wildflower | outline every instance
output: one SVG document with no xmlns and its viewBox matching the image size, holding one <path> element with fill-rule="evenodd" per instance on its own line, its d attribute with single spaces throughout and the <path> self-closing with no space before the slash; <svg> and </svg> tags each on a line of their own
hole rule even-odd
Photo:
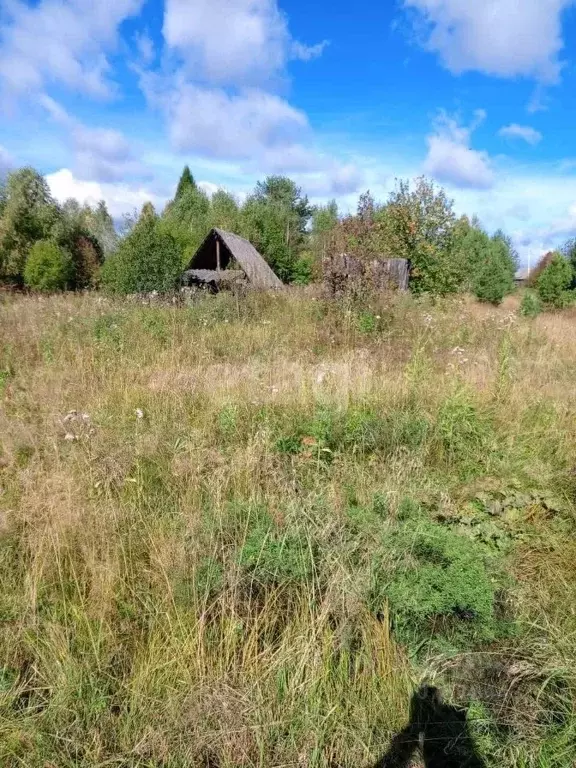
<svg viewBox="0 0 576 768">
<path fill-rule="evenodd" d="M 69 432 L 65 434 L 64 439 L 64 440 L 69 441 L 74 441 L 76 438 L 74 434 Z"/>
<path fill-rule="evenodd" d="M 141 408 L 137 408 L 135 411 L 135 412 L 137 419 L 143 419 L 144 417 L 144 413 L 142 409 Z"/>
</svg>

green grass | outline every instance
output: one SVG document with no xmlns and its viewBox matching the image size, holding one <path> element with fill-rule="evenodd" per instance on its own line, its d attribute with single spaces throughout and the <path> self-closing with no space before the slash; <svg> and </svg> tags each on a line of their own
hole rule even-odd
<svg viewBox="0 0 576 768">
<path fill-rule="evenodd" d="M 346 307 L 295 292 L 275 296 L 207 297 L 188 307 L 161 307 L 111 301 L 98 295 L 8 299 L 0 306 L 0 765 L 10 768 L 96 767 L 161 768 L 301 765 L 319 768 L 371 765 L 407 720 L 411 693 L 425 679 L 441 687 L 447 699 L 468 707 L 472 733 L 489 766 L 569 766 L 576 753 L 576 550 L 575 542 L 576 460 L 576 344 L 571 313 L 524 318 L 513 305 L 495 309 L 459 300 L 430 305 L 403 295 Z"/>
</svg>

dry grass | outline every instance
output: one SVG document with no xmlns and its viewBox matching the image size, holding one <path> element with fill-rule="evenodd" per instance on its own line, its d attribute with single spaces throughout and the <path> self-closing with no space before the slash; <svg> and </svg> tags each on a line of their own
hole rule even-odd
<svg viewBox="0 0 576 768">
<path fill-rule="evenodd" d="M 368 307 L 332 305 L 295 292 L 275 296 L 211 297 L 189 308 L 140 307 L 91 296 L 8 299 L 0 307 L 0 763 L 10 768 L 59 766 L 358 766 L 373 762 L 406 719 L 410 693 L 419 679 L 430 675 L 476 706 L 476 734 L 486 757 L 505 765 L 567 766 L 573 744 L 576 636 L 573 524 L 576 454 L 576 336 L 571 315 L 546 315 L 529 322 L 518 318 L 514 301 L 497 310 L 462 300 L 430 306 L 399 296 Z M 414 645 L 392 629 L 386 601 L 374 608 L 374 562 L 385 562 L 384 575 L 398 566 L 386 542 L 399 530 L 408 497 L 440 526 L 446 522 L 497 561 L 516 629 L 469 646 L 483 661 L 472 669 L 453 645 Z M 500 550 L 479 522 L 466 523 L 475 493 L 508 493 L 511 489 L 560 497 L 559 512 L 550 511 L 536 494 L 513 515 L 495 520 L 505 542 Z M 518 695 L 498 722 L 498 701 L 512 681 Z M 519 716 L 525 702 L 544 701 L 535 720 Z M 520 661 L 531 665 L 519 684 L 511 672 Z M 384 497 L 387 512 L 377 520 L 371 508 Z M 546 718 L 546 708 L 563 708 L 559 716 Z M 499 672 L 480 654 L 499 659 Z M 497 694 L 483 696 L 490 678 Z"/>
</svg>

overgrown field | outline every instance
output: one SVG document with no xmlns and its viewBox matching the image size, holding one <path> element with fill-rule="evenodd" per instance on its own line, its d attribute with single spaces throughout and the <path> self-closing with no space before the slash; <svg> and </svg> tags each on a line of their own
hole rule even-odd
<svg viewBox="0 0 576 768">
<path fill-rule="evenodd" d="M 473 736 L 489 766 L 571 766 L 576 756 L 576 316 L 566 313 L 521 320 L 513 302 L 496 310 L 459 299 L 434 305 L 394 296 L 370 307 L 330 303 L 299 293 L 276 296 L 209 297 L 190 307 L 159 307 L 113 302 L 96 295 L 9 299 L 0 304 L 0 763 L 5 768 L 249 766 L 371 766 L 407 719 L 411 692 L 423 680 L 435 682 L 452 702 L 468 705 Z"/>
</svg>

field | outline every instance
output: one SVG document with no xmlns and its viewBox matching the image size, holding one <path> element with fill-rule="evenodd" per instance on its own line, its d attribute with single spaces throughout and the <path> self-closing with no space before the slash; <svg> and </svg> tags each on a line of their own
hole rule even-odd
<svg viewBox="0 0 576 768">
<path fill-rule="evenodd" d="M 570 311 L 523 320 L 514 297 L 497 310 L 462 298 L 433 304 L 400 295 L 363 303 L 330 303 L 302 290 L 273 295 L 207 297 L 188 307 L 146 306 L 93 295 L 9 298 L 0 302 L 0 761 L 4 768 L 152 768 L 280 766 L 349 768 L 374 764 L 407 719 L 411 692 L 423 680 L 439 685 L 448 700 L 467 706 L 472 735 L 488 766 L 572 766 L 576 753 L 576 316 Z"/>
</svg>

